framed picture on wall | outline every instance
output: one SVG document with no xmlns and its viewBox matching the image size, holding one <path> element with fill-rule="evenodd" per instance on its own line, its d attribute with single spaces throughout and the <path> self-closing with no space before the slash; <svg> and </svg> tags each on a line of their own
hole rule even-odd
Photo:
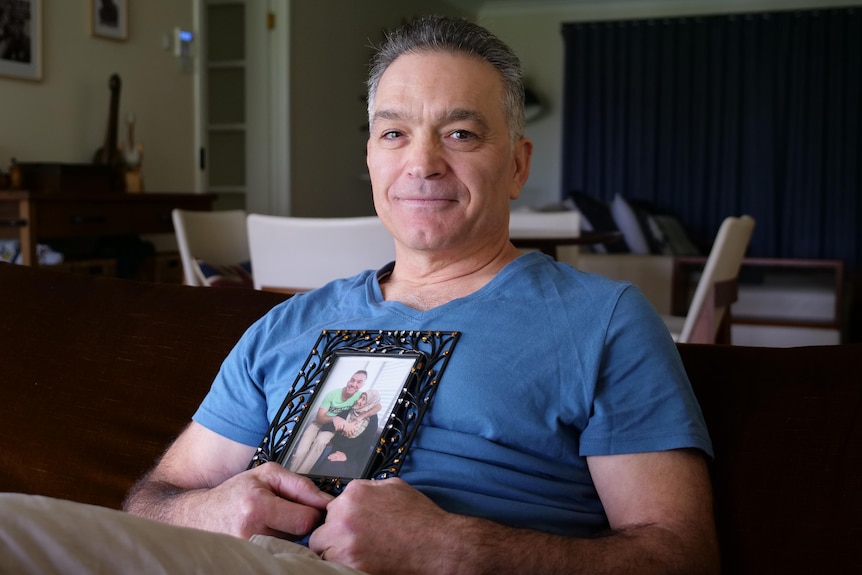
<svg viewBox="0 0 862 575">
<path fill-rule="evenodd" d="M 92 36 L 121 41 L 128 39 L 128 0 L 88 0 L 90 4 L 90 23 Z"/>
<path fill-rule="evenodd" d="M 35 81 L 41 80 L 42 40 L 41 24 L 42 16 L 42 0 L 0 0 L 0 76 Z"/>
</svg>

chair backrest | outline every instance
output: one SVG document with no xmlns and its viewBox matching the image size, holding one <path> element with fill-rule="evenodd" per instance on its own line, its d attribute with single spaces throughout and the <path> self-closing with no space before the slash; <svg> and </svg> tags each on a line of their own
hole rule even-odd
<svg viewBox="0 0 862 575">
<path fill-rule="evenodd" d="M 510 213 L 509 228 L 510 237 L 514 239 L 521 238 L 564 237 L 572 236 L 576 237 L 580 235 L 580 213 L 574 209 L 569 211 L 548 212 L 514 211 Z"/>
<path fill-rule="evenodd" d="M 351 276 L 368 269 L 378 269 L 395 259 L 394 240 L 378 217 L 316 218 L 291 217 L 251 214 L 246 217 L 254 283 L 255 289 L 270 289 L 289 293 L 315 289 L 332 280 Z"/>
<path fill-rule="evenodd" d="M 538 249 L 560 261 L 576 267 L 579 256 L 579 245 L 563 245 L 544 239 L 580 237 L 580 213 L 574 209 L 569 211 L 547 212 L 517 211 L 510 212 L 509 229 L 509 236 L 513 243 L 522 250 Z"/>
<path fill-rule="evenodd" d="M 246 226 L 246 214 L 245 210 L 193 211 L 173 209 L 172 216 L 186 284 L 196 286 L 204 285 L 201 280 L 196 260 L 202 260 L 211 265 L 234 265 L 249 261 L 250 256 Z"/>
<path fill-rule="evenodd" d="M 755 224 L 754 219 L 747 215 L 737 217 L 727 217 L 721 224 L 694 293 L 682 330 L 677 341 L 681 343 L 698 342 L 713 342 L 722 320 L 729 306 L 729 299 L 735 300 L 738 276 Z M 730 291 L 732 296 L 728 298 L 719 297 L 722 289 Z M 703 321 L 706 316 L 709 320 Z"/>
</svg>

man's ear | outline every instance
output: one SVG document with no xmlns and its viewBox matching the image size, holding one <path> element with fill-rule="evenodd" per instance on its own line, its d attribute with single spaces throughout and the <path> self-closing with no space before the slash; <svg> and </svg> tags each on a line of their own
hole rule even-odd
<svg viewBox="0 0 862 575">
<path fill-rule="evenodd" d="M 509 196 L 510 200 L 514 200 L 518 198 L 525 183 L 529 175 L 531 157 L 533 149 L 533 142 L 528 138 L 522 137 L 514 144 L 513 157 L 513 162 L 512 185 Z"/>
</svg>

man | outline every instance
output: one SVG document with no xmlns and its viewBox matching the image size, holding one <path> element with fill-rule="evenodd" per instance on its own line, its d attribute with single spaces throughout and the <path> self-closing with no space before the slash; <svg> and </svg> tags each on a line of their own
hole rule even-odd
<svg viewBox="0 0 862 575">
<path fill-rule="evenodd" d="M 288 468 L 297 473 L 308 473 L 336 432 L 343 429 L 345 421 L 341 414 L 350 410 L 358 399 L 359 393 L 367 378 L 367 370 L 358 370 L 351 377 L 343 388 L 334 390 L 325 395 L 315 415 L 314 419 L 303 432 L 298 442 Z"/>
<path fill-rule="evenodd" d="M 659 318 L 636 288 L 577 271 L 537 253 L 522 255 L 508 240 L 509 201 L 517 197 L 528 175 L 532 144 L 523 135 L 523 87 L 518 60 L 505 45 L 482 28 L 460 20 L 424 18 L 394 33 L 376 57 L 369 81 L 370 134 L 366 154 L 377 212 L 395 239 L 396 263 L 293 297 L 253 325 L 229 355 L 194 420 L 129 496 L 128 511 L 166 522 L 248 537 L 308 538 L 309 549 L 323 558 L 316 573 L 342 573 L 348 566 L 376 575 L 394 573 L 717 573 L 717 552 L 705 455 L 712 447 L 674 345 Z M 355 480 L 335 499 L 318 492 L 310 481 L 271 462 L 246 471 L 247 464 L 321 329 L 457 330 L 462 334 L 398 477 L 379 481 Z M 128 518 L 128 529 L 157 530 L 156 524 Z"/>
</svg>

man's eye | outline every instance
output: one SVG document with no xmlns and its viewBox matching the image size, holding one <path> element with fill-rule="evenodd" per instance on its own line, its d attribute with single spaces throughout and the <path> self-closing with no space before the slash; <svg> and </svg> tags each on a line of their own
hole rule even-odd
<svg viewBox="0 0 862 575">
<path fill-rule="evenodd" d="M 382 139 L 389 140 L 390 140 L 396 139 L 401 136 L 401 132 L 393 130 L 389 130 L 382 133 Z"/>
<path fill-rule="evenodd" d="M 450 135 L 453 139 L 458 140 L 466 140 L 470 139 L 474 137 L 473 133 L 466 130 L 454 130 Z"/>
</svg>

